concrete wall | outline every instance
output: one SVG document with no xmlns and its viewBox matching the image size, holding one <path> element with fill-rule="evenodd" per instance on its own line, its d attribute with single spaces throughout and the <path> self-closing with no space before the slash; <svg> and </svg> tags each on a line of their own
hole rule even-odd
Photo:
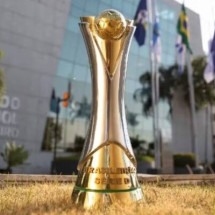
<svg viewBox="0 0 215 215">
<path fill-rule="evenodd" d="M 174 153 L 183 153 L 192 152 L 192 141 L 191 136 L 192 132 L 191 127 L 191 119 L 190 108 L 185 102 L 183 98 L 182 92 L 179 90 L 175 95 L 173 101 L 173 119 L 172 123 L 173 127 L 173 145 Z M 207 113 L 206 109 L 196 112 L 196 134 L 198 153 L 199 161 L 202 162 L 207 161 L 211 162 L 213 160 L 212 151 L 212 140 L 211 123 L 208 119 Z M 200 21 L 199 15 L 193 12 L 188 9 L 189 24 L 190 34 L 190 44 L 193 51 L 193 57 L 201 55 L 204 55 L 202 44 L 201 32 Z M 181 6 L 173 1 L 170 3 L 175 6 L 180 12 Z"/>
<path fill-rule="evenodd" d="M 16 139 L 16 142 L 24 145 L 26 149 L 30 152 L 30 156 L 28 162 L 30 164 L 15 170 L 15 172 L 23 172 L 46 173 L 50 172 L 51 153 L 45 153 L 40 151 L 44 128 L 48 110 L 53 81 L 53 79 L 56 74 L 59 57 L 64 34 L 65 25 L 70 6 L 70 0 L 0 0 L 0 49 L 5 52 L 5 56 L 0 64 L 4 68 L 5 74 L 5 79 L 7 87 L 7 92 L 0 110 L 0 149 L 2 149 L 6 140 L 11 140 Z M 0 160 L 0 169 L 3 164 Z"/>
<path fill-rule="evenodd" d="M 183 94 L 181 92 L 177 92 L 173 100 L 173 145 L 174 153 L 185 153 L 192 152 L 192 141 L 191 136 L 192 132 L 191 128 L 191 118 L 189 106 L 185 102 L 183 98 Z M 203 110 L 196 112 L 196 137 L 198 152 L 198 157 L 200 162 L 208 161 L 212 163 L 213 159 L 212 133 L 210 115 L 208 117 L 207 108 L 203 109 Z"/>
<path fill-rule="evenodd" d="M 190 110 L 189 106 L 185 102 L 182 93 L 179 89 L 175 94 L 173 101 L 173 110 L 172 127 L 173 149 L 174 153 L 183 153 L 192 152 L 192 147 L 191 132 L 192 134 L 191 125 L 191 117 Z M 196 119 L 197 137 L 196 135 L 198 149 L 199 153 L 199 158 L 203 163 L 206 159 L 211 162 L 213 160 L 212 151 L 212 140 L 211 121 L 208 121 L 207 117 L 207 113 L 205 109 L 196 113 Z M 188 20 L 189 18 L 190 41 L 190 45 L 193 51 L 193 57 L 201 55 L 204 55 L 202 44 L 201 31 L 200 20 L 199 15 L 192 11 L 187 8 Z M 180 13 L 181 9 L 181 5 L 175 1 L 163 0 L 166 4 L 173 8 Z"/>
</svg>

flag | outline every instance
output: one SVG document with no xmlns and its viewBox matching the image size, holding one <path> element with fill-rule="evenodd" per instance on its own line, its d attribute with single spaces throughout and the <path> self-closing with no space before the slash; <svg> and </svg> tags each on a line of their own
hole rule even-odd
<svg viewBox="0 0 215 215">
<path fill-rule="evenodd" d="M 176 61 L 178 66 L 178 70 L 179 74 L 182 74 L 183 70 L 184 70 L 185 62 L 186 48 L 184 44 L 182 43 L 182 39 L 181 35 L 178 35 L 176 45 Z"/>
<path fill-rule="evenodd" d="M 63 103 L 63 107 L 67 108 L 71 102 L 72 98 L 71 97 L 71 83 L 69 80 L 68 84 L 68 88 L 67 92 L 64 92 L 63 97 L 63 101 L 62 99 Z"/>
<path fill-rule="evenodd" d="M 66 109 L 69 105 L 69 102 L 70 96 L 68 92 L 64 92 L 63 97 L 63 105 Z"/>
<path fill-rule="evenodd" d="M 50 111 L 55 113 L 59 113 L 60 109 L 58 102 L 58 98 L 56 98 L 55 91 L 55 89 L 52 90 L 52 91 L 50 103 Z"/>
<path fill-rule="evenodd" d="M 140 46 L 144 45 L 146 36 L 147 17 L 147 0 L 140 0 L 136 13 L 134 19 L 134 23 L 136 27 L 136 32 L 135 30 L 134 36 L 139 46 Z"/>
<path fill-rule="evenodd" d="M 159 64 L 161 61 L 161 45 L 160 34 L 159 21 L 157 17 L 156 16 L 155 24 L 154 22 L 153 29 L 152 45 L 152 49 L 155 55 L 156 60 Z"/>
<path fill-rule="evenodd" d="M 204 78 L 207 83 L 209 83 L 215 79 L 215 33 L 214 31 L 214 36 L 210 46 L 210 52 L 208 56 L 207 65 L 204 72 Z"/>
<path fill-rule="evenodd" d="M 177 31 L 179 35 L 180 35 L 182 40 L 181 40 L 183 44 L 184 44 L 191 54 L 192 54 L 192 50 L 191 50 L 189 42 L 190 34 L 188 28 L 188 18 L 184 4 L 182 4 L 182 8 L 180 13 L 177 25 Z"/>
<path fill-rule="evenodd" d="M 176 45 L 176 57 L 177 63 L 179 67 L 179 73 L 182 73 L 185 65 L 185 60 L 186 50 L 188 50 L 192 55 L 192 50 L 191 50 L 189 41 L 190 35 L 188 27 L 188 18 L 184 4 L 182 4 L 182 8 L 180 13 L 179 16 L 177 24 L 177 33 L 178 33 Z"/>
</svg>

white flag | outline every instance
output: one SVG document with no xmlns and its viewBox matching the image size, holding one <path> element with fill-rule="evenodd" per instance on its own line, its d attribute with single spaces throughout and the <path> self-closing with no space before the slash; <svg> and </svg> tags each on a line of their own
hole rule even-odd
<svg viewBox="0 0 215 215">
<path fill-rule="evenodd" d="M 179 67 L 178 71 L 180 75 L 181 74 L 182 74 L 184 70 L 185 62 L 186 51 L 186 47 L 185 44 L 183 44 L 181 35 L 178 35 L 176 45 L 176 60 L 177 64 Z"/>
<path fill-rule="evenodd" d="M 152 51 L 154 52 L 157 63 L 161 63 L 161 41 L 160 36 L 159 21 L 157 17 L 156 16 L 156 20 L 153 27 L 153 31 L 152 46 Z"/>
<path fill-rule="evenodd" d="M 207 83 L 209 83 L 215 79 L 215 34 L 214 32 L 214 37 L 212 42 L 210 44 L 210 52 L 208 56 L 207 63 L 207 65 L 204 72 L 204 78 Z"/>
<path fill-rule="evenodd" d="M 214 67 L 213 62 L 212 54 L 209 54 L 208 58 L 208 62 L 204 72 L 204 78 L 207 83 L 209 83 L 215 79 Z"/>
</svg>

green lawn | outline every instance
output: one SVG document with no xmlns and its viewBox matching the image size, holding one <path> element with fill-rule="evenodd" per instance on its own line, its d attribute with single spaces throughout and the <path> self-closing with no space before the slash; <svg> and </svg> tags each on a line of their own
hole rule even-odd
<svg viewBox="0 0 215 215">
<path fill-rule="evenodd" d="M 174 186 L 167 186 L 151 185 L 149 184 L 143 185 L 143 189 L 145 197 L 145 202 L 139 208 L 121 205 L 115 205 L 108 208 L 105 213 L 98 211 L 85 212 L 73 205 L 70 198 L 73 186 L 74 185 L 68 184 L 51 183 L 49 184 L 37 184 L 25 186 L 16 186 L 8 185 L 0 190 L 0 214 L 3 215 L 11 214 L 16 215 L 38 214 L 49 215 L 88 214 L 106 214 L 110 215 L 114 214 L 119 215 L 123 214 L 132 215 L 140 214 L 147 215 L 161 215 L 165 214 L 174 215 L 184 215 L 188 214 L 205 215 L 215 214 L 215 186 Z"/>
</svg>

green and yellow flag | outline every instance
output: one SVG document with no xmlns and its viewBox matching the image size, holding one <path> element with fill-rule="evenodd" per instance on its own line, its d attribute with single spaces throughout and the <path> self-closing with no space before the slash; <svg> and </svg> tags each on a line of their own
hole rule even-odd
<svg viewBox="0 0 215 215">
<path fill-rule="evenodd" d="M 184 44 L 191 54 L 192 54 L 192 50 L 191 50 L 189 42 L 190 36 L 190 34 L 188 28 L 188 18 L 184 4 L 183 3 L 182 7 L 179 17 L 177 25 L 177 31 L 180 36 L 181 36 L 182 42 Z"/>
</svg>

